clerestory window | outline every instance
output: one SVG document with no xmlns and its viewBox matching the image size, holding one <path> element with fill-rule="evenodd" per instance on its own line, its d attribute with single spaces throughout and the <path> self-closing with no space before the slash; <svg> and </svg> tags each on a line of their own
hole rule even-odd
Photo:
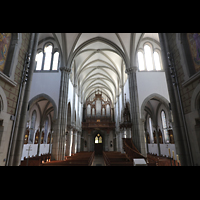
<svg viewBox="0 0 200 200">
<path fill-rule="evenodd" d="M 43 50 L 40 49 L 36 55 L 36 64 L 35 71 L 46 71 L 44 72 L 51 71 L 58 71 L 59 65 L 59 53 L 57 49 L 54 49 L 53 44 L 51 43 L 47 43 L 46 45 L 45 43 Z"/>
<path fill-rule="evenodd" d="M 162 66 L 161 59 L 160 51 L 156 49 L 156 50 L 153 51 L 152 46 L 149 44 L 145 44 L 144 47 L 144 49 L 140 49 L 137 54 L 138 62 L 138 67 L 139 71 L 160 71 L 162 70 Z"/>
</svg>

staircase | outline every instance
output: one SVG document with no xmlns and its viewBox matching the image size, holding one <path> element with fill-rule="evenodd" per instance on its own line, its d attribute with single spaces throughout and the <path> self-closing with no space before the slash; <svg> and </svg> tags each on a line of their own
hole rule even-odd
<svg viewBox="0 0 200 200">
<path fill-rule="evenodd" d="M 109 152 L 105 152 L 104 150 L 103 155 L 106 166 L 133 166 L 133 162 L 128 159 L 127 159 L 126 155 L 119 152 L 113 151 Z"/>
<path fill-rule="evenodd" d="M 131 161 L 133 161 L 134 158 L 141 158 L 145 159 L 146 162 L 148 166 L 157 166 L 157 165 L 156 161 L 151 159 L 151 158 L 149 159 L 148 157 L 144 157 L 138 150 L 133 143 L 132 138 L 122 138 L 123 140 L 123 148 L 126 153 L 127 158 Z"/>
</svg>

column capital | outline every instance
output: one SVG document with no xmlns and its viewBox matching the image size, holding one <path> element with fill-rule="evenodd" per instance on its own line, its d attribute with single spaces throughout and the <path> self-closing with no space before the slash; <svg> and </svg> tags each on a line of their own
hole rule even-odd
<svg viewBox="0 0 200 200">
<path fill-rule="evenodd" d="M 125 73 L 129 74 L 128 75 L 134 72 L 135 74 L 138 68 L 136 67 L 138 66 L 134 66 L 127 68 L 125 71 Z"/>
<path fill-rule="evenodd" d="M 67 67 L 66 66 L 65 70 L 67 73 L 71 73 L 71 68 Z"/>
<path fill-rule="evenodd" d="M 71 68 L 65 66 L 61 66 L 63 67 L 60 67 L 60 71 L 67 71 L 65 72 L 69 73 L 71 72 Z"/>
<path fill-rule="evenodd" d="M 73 84 L 73 87 L 76 88 L 77 86 L 77 84 Z"/>
</svg>

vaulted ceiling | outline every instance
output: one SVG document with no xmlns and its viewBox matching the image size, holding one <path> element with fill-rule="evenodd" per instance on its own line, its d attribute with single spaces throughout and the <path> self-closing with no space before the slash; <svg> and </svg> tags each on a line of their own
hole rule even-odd
<svg viewBox="0 0 200 200">
<path fill-rule="evenodd" d="M 137 50 L 138 44 L 143 37 L 151 38 L 159 42 L 158 34 L 146 33 L 147 34 L 137 33 L 52 33 L 53 37 L 59 45 L 62 55 L 62 65 L 69 67 L 71 67 L 72 71 L 71 78 L 72 83 L 78 86 L 76 92 L 80 95 L 83 102 L 93 93 L 99 89 L 103 93 L 111 99 L 112 103 L 116 102 L 117 97 L 121 92 L 120 87 L 124 85 L 127 79 L 127 76 L 125 72 L 126 68 L 137 64 L 135 58 Z M 40 40 L 43 40 L 45 38 L 45 34 L 40 34 Z M 48 33 L 46 37 L 51 37 L 51 33 Z"/>
</svg>

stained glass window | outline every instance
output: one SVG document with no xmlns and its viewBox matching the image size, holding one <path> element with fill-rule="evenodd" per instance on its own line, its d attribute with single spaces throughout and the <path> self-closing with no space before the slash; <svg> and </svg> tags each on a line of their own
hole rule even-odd
<svg viewBox="0 0 200 200">
<path fill-rule="evenodd" d="M 102 143 L 102 137 L 100 135 L 99 139 L 99 143 Z"/>
<path fill-rule="evenodd" d="M 98 143 L 98 137 L 96 135 L 95 139 L 95 143 Z"/>
<path fill-rule="evenodd" d="M 95 138 L 95 143 L 102 143 L 102 136 L 101 138 L 100 134 L 97 134 Z"/>
<path fill-rule="evenodd" d="M 4 72 L 3 71 L 5 66 L 6 60 L 7 57 L 10 44 L 12 35 L 11 33 L 0 33 L 0 71 Z"/>
</svg>

